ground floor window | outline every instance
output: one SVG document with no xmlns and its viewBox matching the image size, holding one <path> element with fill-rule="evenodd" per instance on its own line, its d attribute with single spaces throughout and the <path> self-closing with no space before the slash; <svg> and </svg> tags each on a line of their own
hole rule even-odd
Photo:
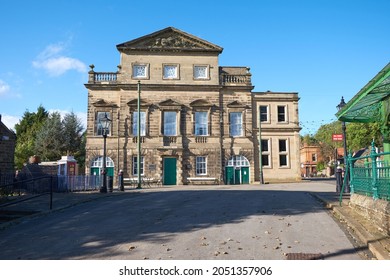
<svg viewBox="0 0 390 280">
<path fill-rule="evenodd" d="M 261 152 L 262 166 L 265 167 L 271 167 L 270 158 L 270 147 L 269 143 L 270 143 L 269 139 L 262 139 L 261 142 Z"/>
<path fill-rule="evenodd" d="M 279 167 L 288 167 L 288 143 L 287 139 L 279 139 Z"/>
<path fill-rule="evenodd" d="M 134 176 L 137 176 L 138 174 L 138 158 L 137 156 L 133 156 L 132 165 L 132 172 Z M 144 156 L 141 156 L 140 161 L 140 174 L 143 175 L 144 175 Z"/>
<path fill-rule="evenodd" d="M 196 157 L 196 175 L 207 175 L 207 158 L 204 156 L 200 156 Z"/>
</svg>

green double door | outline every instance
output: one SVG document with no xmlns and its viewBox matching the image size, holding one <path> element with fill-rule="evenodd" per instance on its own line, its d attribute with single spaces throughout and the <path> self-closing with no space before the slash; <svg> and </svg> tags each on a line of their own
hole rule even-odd
<svg viewBox="0 0 390 280">
<path fill-rule="evenodd" d="M 249 184 L 249 167 L 241 167 L 227 166 L 225 170 L 225 180 L 226 184 L 230 185 L 235 184 Z"/>
<path fill-rule="evenodd" d="M 166 157 L 168 158 L 163 158 L 163 184 L 166 185 L 176 185 L 177 183 L 177 159 L 175 158 L 170 158 Z"/>
<path fill-rule="evenodd" d="M 91 175 L 100 175 L 101 173 L 102 168 L 98 167 L 91 167 Z M 107 176 L 114 176 L 114 167 L 106 167 Z"/>
</svg>

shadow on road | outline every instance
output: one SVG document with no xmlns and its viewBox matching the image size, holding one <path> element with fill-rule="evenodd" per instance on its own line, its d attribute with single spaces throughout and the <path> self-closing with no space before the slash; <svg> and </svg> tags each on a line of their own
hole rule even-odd
<svg viewBox="0 0 390 280">
<path fill-rule="evenodd" d="M 109 249 L 119 245 L 126 245 L 141 241 L 164 244 L 177 234 L 228 224 L 236 224 L 238 228 L 242 222 L 249 217 L 255 217 L 259 219 L 269 217 L 281 223 L 286 223 L 282 217 L 292 216 L 324 211 L 323 206 L 306 191 L 252 190 L 184 190 L 162 191 L 129 192 L 86 203 L 16 225 L 0 232 L 0 259 L 78 259 L 87 256 L 97 256 L 101 258 L 110 258 L 116 255 Z M 312 227 L 318 226 L 314 222 Z"/>
</svg>

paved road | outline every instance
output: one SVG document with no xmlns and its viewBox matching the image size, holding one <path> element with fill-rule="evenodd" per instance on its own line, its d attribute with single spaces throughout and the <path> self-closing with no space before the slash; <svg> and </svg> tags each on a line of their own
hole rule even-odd
<svg viewBox="0 0 390 280">
<path fill-rule="evenodd" d="M 298 253 L 322 254 L 325 259 L 360 259 L 353 246 L 338 225 L 322 206 L 309 192 L 333 192 L 335 186 L 326 182 L 306 182 L 301 183 L 257 186 L 184 186 L 136 191 L 129 191 L 123 194 L 96 200 L 42 216 L 29 219 L 0 231 L 0 259 L 194 259 L 210 260 L 233 259 L 255 259 L 284 260 L 287 254 Z"/>
</svg>

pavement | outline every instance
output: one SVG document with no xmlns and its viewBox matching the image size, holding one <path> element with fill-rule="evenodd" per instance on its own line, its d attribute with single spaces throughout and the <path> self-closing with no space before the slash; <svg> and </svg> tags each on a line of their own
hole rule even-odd
<svg viewBox="0 0 390 280">
<path fill-rule="evenodd" d="M 343 195 L 342 202 L 340 206 L 340 195 L 336 193 L 312 193 L 312 195 L 322 201 L 325 207 L 331 210 L 334 216 L 348 227 L 353 233 L 354 237 L 358 238 L 361 244 L 365 245 L 377 260 L 390 260 L 390 236 L 381 231 L 376 227 L 366 218 L 359 214 L 350 207 L 349 206 L 349 202 L 350 198 L 348 194 Z"/>
<path fill-rule="evenodd" d="M 47 215 L 53 212 L 62 210 L 83 203 L 99 199 L 103 199 L 108 197 L 121 195 L 121 192 L 114 190 L 115 192 L 104 194 L 97 191 L 91 192 L 59 193 L 54 193 L 52 203 L 52 207 L 50 210 L 50 195 L 43 195 L 29 198 L 20 203 L 13 203 L 20 198 L 15 197 L 5 201 L 0 201 L 0 230 L 4 229 L 20 222 L 26 219 L 42 215 Z M 359 239 L 360 244 L 367 247 L 375 258 L 379 260 L 390 260 L 390 237 L 376 228 L 365 218 L 354 211 L 349 205 L 349 195 L 344 195 L 340 206 L 339 195 L 335 192 L 327 192 L 309 191 L 309 193 L 323 203 L 324 207 L 328 208 L 333 213 L 334 217 L 347 226 L 349 230 L 353 232 L 353 236 Z M 163 189 L 125 189 L 126 192 L 159 191 Z M 310 186 L 310 181 L 302 183 Z M 177 187 L 187 188 L 190 186 L 178 186 Z"/>
</svg>

